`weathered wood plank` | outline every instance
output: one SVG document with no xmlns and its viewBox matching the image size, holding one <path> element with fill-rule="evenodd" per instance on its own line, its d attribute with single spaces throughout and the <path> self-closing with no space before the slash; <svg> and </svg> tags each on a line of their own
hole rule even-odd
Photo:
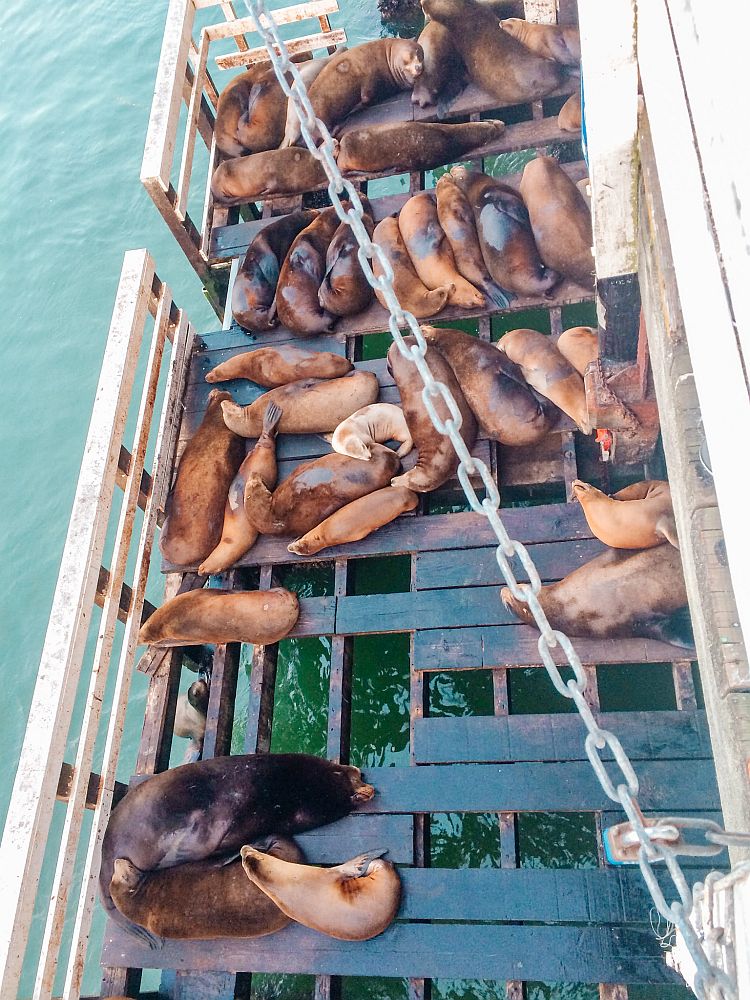
<svg viewBox="0 0 750 1000">
<path fill-rule="evenodd" d="M 359 854 L 378 847 L 388 847 L 388 860 L 398 864 L 409 864 L 413 863 L 414 849 L 413 839 L 414 821 L 412 816 L 403 814 L 389 815 L 360 815 L 356 813 L 329 825 L 295 836 L 308 861 L 315 864 L 338 864 Z"/>
</svg>

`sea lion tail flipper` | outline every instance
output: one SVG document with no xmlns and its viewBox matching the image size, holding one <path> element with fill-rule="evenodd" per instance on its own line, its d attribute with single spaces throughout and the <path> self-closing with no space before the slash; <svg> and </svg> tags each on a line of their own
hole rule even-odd
<svg viewBox="0 0 750 1000">
<path fill-rule="evenodd" d="M 388 848 L 375 850 L 364 853 L 338 866 L 338 871 L 340 875 L 346 878 L 359 878 L 365 875 L 370 864 L 374 860 L 383 856 L 388 853 Z"/>
<path fill-rule="evenodd" d="M 200 761 L 202 753 L 202 744 L 192 739 L 189 743 L 184 755 L 182 763 L 185 764 L 195 763 Z"/>
<path fill-rule="evenodd" d="M 644 637 L 667 643 L 685 649 L 694 650 L 694 638 L 688 605 L 687 605 L 667 615 L 656 615 L 649 619 L 637 623 L 634 633 Z"/>
<path fill-rule="evenodd" d="M 487 282 L 483 288 L 481 289 L 487 298 L 500 309 L 504 309 L 508 308 L 511 302 L 516 296 L 512 293 L 505 290 L 500 286 L 492 282 Z"/>
<path fill-rule="evenodd" d="M 679 543 L 675 520 L 673 514 L 664 514 L 656 521 L 655 528 L 655 532 L 662 537 L 674 547 L 679 549 Z"/>
<path fill-rule="evenodd" d="M 102 904 L 109 918 L 127 933 L 146 942 L 150 950 L 158 950 L 163 947 L 164 939 L 154 934 L 145 928 L 137 924 L 124 915 L 116 906 L 111 896 L 102 891 L 100 895 Z"/>
<path fill-rule="evenodd" d="M 264 435 L 273 436 L 277 433 L 279 423 L 283 415 L 283 410 L 278 404 L 272 401 L 268 405 L 264 415 L 262 429 Z"/>
</svg>

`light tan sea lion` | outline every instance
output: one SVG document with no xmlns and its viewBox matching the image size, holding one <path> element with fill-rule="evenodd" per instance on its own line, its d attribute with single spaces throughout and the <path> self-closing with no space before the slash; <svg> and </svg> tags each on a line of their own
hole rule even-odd
<svg viewBox="0 0 750 1000">
<path fill-rule="evenodd" d="M 333 453 L 302 464 L 271 495 L 257 475 L 249 479 L 245 494 L 245 514 L 261 533 L 275 535 L 291 534 L 303 535 L 321 523 L 333 513 L 352 501 L 386 486 L 398 469 L 400 462 L 394 451 L 374 443 L 370 461 L 366 462 Z"/>
<path fill-rule="evenodd" d="M 340 141 L 336 155 L 338 168 L 349 177 L 387 171 L 410 172 L 430 169 L 461 158 L 465 154 L 494 141 L 505 129 L 504 122 L 494 120 L 457 124 L 426 123 L 409 121 L 364 127 L 345 132 Z"/>
<path fill-rule="evenodd" d="M 389 486 L 358 499 L 335 512 L 306 534 L 288 546 L 288 551 L 300 555 L 312 555 L 323 549 L 361 540 L 407 511 L 414 510 L 418 503 L 418 495 L 407 488 Z"/>
<path fill-rule="evenodd" d="M 229 393 L 213 390 L 209 393 L 207 409 L 200 426 L 187 445 L 180 459 L 175 480 L 166 504 L 166 519 L 162 528 L 159 546 L 165 559 L 177 565 L 196 565 L 216 547 L 221 536 L 224 509 L 229 488 L 244 457 L 244 443 L 224 424 L 221 403 L 232 399 Z"/>
<path fill-rule="evenodd" d="M 114 862 L 114 872 L 110 885 L 111 896 L 119 911 L 130 920 L 159 938 L 208 940 L 226 937 L 252 938 L 270 934 L 288 925 L 290 920 L 263 891 L 247 878 L 240 858 L 228 863 L 222 858 L 194 862 L 160 870 L 143 872 L 126 858 L 117 858 Z M 265 848 L 270 856 L 301 865 L 305 857 L 292 839 L 272 837 Z"/>
<path fill-rule="evenodd" d="M 256 542 L 259 533 L 244 515 L 244 492 L 249 476 L 258 474 L 268 489 L 273 490 L 277 483 L 276 436 L 283 411 L 272 401 L 267 407 L 262 427 L 262 433 L 251 452 L 247 455 L 230 487 L 225 509 L 222 537 L 218 545 L 198 568 L 198 574 L 205 575 L 220 573 L 234 565 Z"/>
<path fill-rule="evenodd" d="M 577 27 L 535 23 L 519 18 L 510 18 L 499 21 L 500 27 L 520 42 L 529 50 L 541 58 L 549 59 L 566 66 L 578 66 L 581 60 L 580 35 Z"/>
<path fill-rule="evenodd" d="M 347 45 L 339 45 L 335 53 L 304 62 L 297 67 L 306 90 L 309 88 L 332 57 L 347 50 Z M 298 116 L 293 103 L 289 99 L 283 139 L 280 144 L 280 148 L 285 148 L 294 144 L 295 140 L 301 135 Z M 296 82 L 292 86 L 293 91 L 298 89 Z"/>
<path fill-rule="evenodd" d="M 418 42 L 423 52 L 423 73 L 417 78 L 412 91 L 412 102 L 420 107 L 448 102 L 462 88 L 466 73 L 465 66 L 450 38 L 450 34 L 447 29 L 436 21 L 428 21 L 418 38 Z"/>
<path fill-rule="evenodd" d="M 558 349 L 576 370 L 583 376 L 589 363 L 599 358 L 598 334 L 594 328 L 581 326 L 568 329 L 562 333 L 557 342 Z"/>
<path fill-rule="evenodd" d="M 460 166 L 452 168 L 451 175 L 466 196 L 472 208 L 483 257 L 488 270 L 494 281 L 503 288 L 521 295 L 550 295 L 562 276 L 550 267 L 545 267 L 536 246 L 528 212 L 522 199 L 515 190 L 484 174 Z"/>
<path fill-rule="evenodd" d="M 277 148 L 283 136 L 287 100 L 276 78 L 273 68 L 266 63 L 253 67 L 236 77 L 224 88 L 219 96 L 214 132 L 217 147 L 227 156 L 234 157 Z"/>
<path fill-rule="evenodd" d="M 432 192 L 425 191 L 411 197 L 402 208 L 398 218 L 399 230 L 419 279 L 431 290 L 453 284 L 453 290 L 448 297 L 448 304 L 467 309 L 483 307 L 485 303 L 484 294 L 458 273 L 454 255 L 447 237 L 439 222 L 436 202 Z"/>
<path fill-rule="evenodd" d="M 279 321 L 296 335 L 306 337 L 330 331 L 336 321 L 336 317 L 321 307 L 318 294 L 326 272 L 326 259 L 328 248 L 339 226 L 339 220 L 334 208 L 330 207 L 320 212 L 316 219 L 296 237 L 281 268 L 276 294 L 276 307 Z"/>
<path fill-rule="evenodd" d="M 544 264 L 587 288 L 593 287 L 594 277 L 593 239 L 590 209 L 577 187 L 553 157 L 538 156 L 524 167 L 520 190 L 527 208 L 535 241 L 541 258 Z"/>
<path fill-rule="evenodd" d="M 328 380 L 341 377 L 353 370 L 353 364 L 342 355 L 308 349 L 287 344 L 282 344 L 276 347 L 267 347 L 239 354 L 218 365 L 205 376 L 207 382 L 212 383 L 235 379 L 247 379 L 267 388 L 276 388 L 292 382 L 310 378 Z"/>
<path fill-rule="evenodd" d="M 395 867 L 381 858 L 386 851 L 371 851 L 334 868 L 323 868 L 280 861 L 249 846 L 242 846 L 241 851 L 242 864 L 248 879 L 265 892 L 286 915 L 307 927 L 341 940 L 361 941 L 372 938 L 383 932 L 394 921 L 400 905 L 401 883 Z"/>
<path fill-rule="evenodd" d="M 275 588 L 263 591 L 224 591 L 216 589 L 205 589 L 186 592 L 167 601 L 152 614 L 141 627 L 137 643 L 163 648 L 194 644 L 242 642 L 257 644 L 271 644 L 285 637 L 295 625 L 299 614 L 299 604 L 296 594 L 283 588 Z"/>
<path fill-rule="evenodd" d="M 358 259 L 359 244 L 349 223 L 340 223 L 329 245 L 326 255 L 326 268 L 324 277 L 318 292 L 318 300 L 322 309 L 335 316 L 344 316 L 355 315 L 365 309 L 372 301 L 373 291 L 365 277 Z M 373 238 L 374 224 L 371 215 L 364 211 L 362 222 L 370 238 Z M 363 208 L 369 209 L 369 205 L 363 197 Z"/>
<path fill-rule="evenodd" d="M 209 686 L 205 678 L 201 677 L 190 685 L 187 691 L 177 699 L 173 732 L 175 736 L 191 740 L 196 756 L 195 760 L 199 756 L 203 746 L 210 692 Z"/>
<path fill-rule="evenodd" d="M 668 543 L 651 548 L 639 550 L 608 549 L 558 582 L 541 588 L 538 598 L 553 629 L 565 631 L 569 636 L 599 639 L 642 637 L 689 647 L 693 643 L 669 617 L 688 603 L 679 551 Z M 534 624 L 528 606 L 516 600 L 507 588 L 502 588 L 501 595 L 504 604 L 525 623 Z"/>
<path fill-rule="evenodd" d="M 413 444 L 403 411 L 400 407 L 389 403 L 375 403 L 358 410 L 340 424 L 331 436 L 331 444 L 335 452 L 369 462 L 372 444 L 383 444 L 391 440 L 399 441 L 401 445 L 397 451 L 398 457 L 402 458 L 412 450 Z"/>
<path fill-rule="evenodd" d="M 669 484 L 664 481 L 646 481 L 633 484 L 609 496 L 587 483 L 576 479 L 572 485 L 573 497 L 581 503 L 587 522 L 593 534 L 610 547 L 622 549 L 648 548 L 662 544 L 665 540 L 675 547 L 679 547 Z"/>
<path fill-rule="evenodd" d="M 579 374 L 560 352 L 551 338 L 537 331 L 528 329 L 520 329 L 507 332 L 495 346 L 519 367 L 527 383 L 544 396 L 549 399 L 574 420 L 583 434 L 590 434 L 593 429 L 589 419 L 583 380 Z"/>
<path fill-rule="evenodd" d="M 582 126 L 582 112 L 580 90 L 570 96 L 561 109 L 558 115 L 558 126 L 562 131 L 579 132 Z"/>
<path fill-rule="evenodd" d="M 397 218 L 389 217 L 380 222 L 375 228 L 372 240 L 381 247 L 390 263 L 394 274 L 393 286 L 397 298 L 402 308 L 410 312 L 418 319 L 428 318 L 436 315 L 444 308 L 449 296 L 455 290 L 452 283 L 430 290 L 420 281 L 400 233 Z M 377 278 L 383 273 L 376 257 L 372 259 L 373 271 Z M 386 302 L 377 288 L 375 294 L 381 304 L 387 309 Z"/>
<path fill-rule="evenodd" d="M 222 406 L 225 423 L 239 435 L 250 438 L 259 437 L 267 405 L 273 401 L 282 409 L 279 433 L 322 433 L 333 432 L 339 424 L 358 409 L 376 401 L 379 390 L 377 375 L 359 369 L 341 378 L 328 380 L 304 379 L 281 386 L 262 395 L 251 404 L 243 407 L 227 399 Z"/>
<path fill-rule="evenodd" d="M 415 365 L 402 356 L 396 344 L 392 344 L 388 353 L 388 368 L 399 390 L 405 419 L 418 454 L 417 464 L 409 471 L 391 481 L 392 487 L 403 487 L 423 493 L 436 489 L 454 475 L 458 467 L 459 459 L 449 438 L 439 433 L 432 423 L 423 401 L 423 382 Z M 469 450 L 474 446 L 477 432 L 476 420 L 450 366 L 436 349 L 428 347 L 424 358 L 435 379 L 441 382 L 450 390 L 462 416 L 461 435 Z M 433 401 L 439 416 L 443 421 L 451 415 L 441 397 Z M 415 342 L 414 337 L 407 337 L 405 342 L 411 347 Z"/>
<path fill-rule="evenodd" d="M 224 206 L 242 205 L 254 201 L 286 195 L 301 194 L 323 187 L 327 184 L 327 178 L 321 163 L 306 149 L 295 147 L 283 149 L 275 149 L 236 158 L 220 163 L 212 175 L 211 186 L 212 194 L 217 203 Z"/>
</svg>

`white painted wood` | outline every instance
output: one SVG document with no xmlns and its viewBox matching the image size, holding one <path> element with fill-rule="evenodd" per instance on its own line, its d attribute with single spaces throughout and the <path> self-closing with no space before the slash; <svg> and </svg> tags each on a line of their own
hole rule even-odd
<svg viewBox="0 0 750 1000">
<path fill-rule="evenodd" d="M 557 24 L 557 7 L 556 0 L 524 0 L 524 11 L 525 19 L 530 22 L 546 24 Z"/>
<path fill-rule="evenodd" d="M 327 47 L 345 43 L 347 39 L 345 29 L 336 29 L 331 31 L 305 36 L 300 38 L 286 41 L 285 46 L 290 56 Z M 267 60 L 267 51 L 264 45 L 242 53 L 238 53 L 215 57 L 215 63 L 219 69 L 228 69 L 241 66 L 250 66 Z"/>
<path fill-rule="evenodd" d="M 201 101 L 210 42 L 204 28 L 201 35 L 197 61 L 186 122 L 182 158 L 177 189 L 177 199 L 175 209 L 175 214 L 180 221 L 184 221 L 187 213 L 187 203 L 191 179 Z"/>
<path fill-rule="evenodd" d="M 215 137 L 213 137 L 209 154 L 209 161 L 205 188 L 203 214 L 201 228 L 201 238 L 200 253 L 202 258 L 208 262 L 209 257 L 211 233 L 214 217 L 214 203 L 211 185 L 212 175 L 218 164 L 220 153 L 216 145 Z"/>
<path fill-rule="evenodd" d="M 236 257 L 232 259 L 226 297 L 226 302 L 222 327 L 223 331 L 231 329 L 233 319 L 231 306 L 233 290 L 242 259 L 242 257 Z"/>
<path fill-rule="evenodd" d="M 313 0 L 313 2 L 301 4 L 272 11 L 274 22 L 278 25 L 290 24 L 314 17 L 319 17 L 337 12 L 339 8 L 337 0 Z M 253 16 L 249 16 L 209 26 L 205 29 L 208 33 L 211 41 L 241 35 L 247 32 L 256 32 L 255 22 Z"/>
<path fill-rule="evenodd" d="M 220 4 L 222 11 L 227 22 L 232 22 L 237 20 L 237 13 L 231 0 L 223 0 Z M 250 47 L 243 35 L 234 36 L 235 43 L 240 50 L 245 51 Z"/>
</svg>

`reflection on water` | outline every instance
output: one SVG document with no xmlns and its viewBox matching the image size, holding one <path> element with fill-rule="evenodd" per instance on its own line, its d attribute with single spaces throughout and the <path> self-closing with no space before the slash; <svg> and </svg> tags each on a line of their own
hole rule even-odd
<svg viewBox="0 0 750 1000">
<path fill-rule="evenodd" d="M 435 813 L 430 816 L 430 850 L 431 866 L 438 868 L 496 868 L 501 866 L 500 837 L 498 814 L 444 813 Z"/>
</svg>

